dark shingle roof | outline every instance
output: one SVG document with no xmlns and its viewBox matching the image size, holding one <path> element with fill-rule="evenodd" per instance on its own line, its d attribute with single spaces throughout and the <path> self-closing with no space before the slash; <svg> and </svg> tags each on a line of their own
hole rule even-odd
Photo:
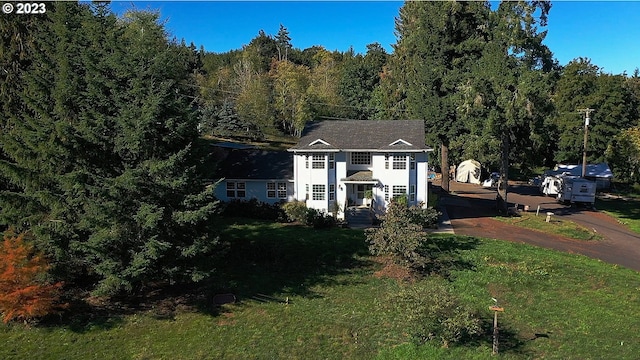
<svg viewBox="0 0 640 360">
<path fill-rule="evenodd" d="M 327 120 L 308 123 L 304 130 L 301 138 L 297 144 L 289 150 L 293 151 L 308 150 L 379 150 L 383 151 L 404 150 L 431 150 L 425 144 L 425 129 L 423 120 Z M 328 146 L 319 141 L 312 145 L 317 139 L 329 144 Z"/>
<path fill-rule="evenodd" d="M 373 175 L 372 171 L 348 171 L 347 173 L 347 177 L 340 180 L 345 181 L 377 181 L 377 179 L 373 179 Z"/>
<path fill-rule="evenodd" d="M 250 179 L 254 180 L 265 179 L 293 179 L 293 160 L 291 154 L 285 151 L 269 151 L 257 149 L 235 149 L 229 151 L 228 156 L 218 164 L 216 175 L 229 179 Z"/>
</svg>

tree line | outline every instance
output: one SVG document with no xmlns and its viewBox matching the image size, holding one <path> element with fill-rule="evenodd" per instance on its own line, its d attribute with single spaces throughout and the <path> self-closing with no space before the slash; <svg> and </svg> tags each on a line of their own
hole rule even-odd
<svg viewBox="0 0 640 360">
<path fill-rule="evenodd" d="M 427 130 L 427 144 L 439 149 L 435 163 L 446 169 L 449 164 L 472 158 L 479 160 L 487 170 L 501 170 L 508 161 L 529 169 L 561 163 L 579 163 L 582 156 L 583 117 L 577 109 L 592 108 L 588 150 L 588 162 L 608 161 L 619 180 L 640 181 L 638 169 L 638 143 L 633 136 L 638 126 L 640 77 L 637 70 L 632 75 L 606 73 L 586 58 L 577 58 L 562 67 L 544 43 L 547 14 L 552 10 L 549 1 L 505 2 L 494 8 L 488 2 L 406 2 L 395 20 L 397 40 L 390 55 L 379 43 L 368 44 L 366 53 L 330 51 L 318 45 L 302 50 L 292 46 L 289 31 L 282 24 L 276 36 L 261 31 L 243 48 L 223 53 L 204 53 L 203 73 L 198 82 L 200 100 L 204 106 L 201 115 L 202 131 L 212 135 L 258 137 L 274 134 L 299 135 L 306 122 L 324 119 L 424 119 Z"/>
<path fill-rule="evenodd" d="M 214 229 L 217 203 L 207 182 L 205 135 L 257 138 L 275 135 L 299 136 L 306 123 L 322 119 L 424 119 L 427 144 L 438 148 L 441 167 L 471 157 L 508 176 L 509 163 L 529 167 L 580 160 L 583 122 L 577 108 L 594 108 L 589 140 L 589 161 L 609 161 L 619 179 L 640 182 L 639 74 L 607 74 L 583 57 L 560 67 L 543 41 L 549 2 L 504 2 L 494 9 L 484 2 L 406 2 L 396 18 L 397 42 L 389 55 L 379 43 L 368 44 L 366 53 L 330 51 L 318 45 L 301 50 L 292 46 L 292 37 L 282 24 L 276 36 L 261 32 L 241 49 L 215 54 L 169 37 L 157 12 L 131 11 L 117 17 L 105 3 L 48 2 L 45 15 L 0 17 L 0 180 L 0 230 L 9 230 L 33 247 L 38 268 L 47 273 L 51 283 L 84 288 L 98 295 L 130 294 L 153 284 L 194 282 L 210 277 L 219 251 Z M 13 259 L 24 253 L 6 244 L 5 255 Z"/>
</svg>

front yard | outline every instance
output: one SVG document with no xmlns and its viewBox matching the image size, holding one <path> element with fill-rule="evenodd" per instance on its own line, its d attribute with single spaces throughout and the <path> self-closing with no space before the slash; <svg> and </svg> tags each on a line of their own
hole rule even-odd
<svg viewBox="0 0 640 360">
<path fill-rule="evenodd" d="M 431 235 L 439 250 L 435 255 L 444 266 L 429 278 L 404 281 L 383 270 L 383 264 L 368 255 L 362 231 L 345 229 L 313 230 L 305 227 L 236 219 L 225 225 L 222 237 L 227 246 L 216 280 L 200 291 L 211 293 L 232 292 L 240 302 L 216 308 L 208 302 L 187 305 L 176 303 L 172 312 L 161 316 L 153 310 L 66 320 L 29 328 L 17 324 L 0 326 L 0 358 L 7 359 L 294 359 L 404 359 L 408 358 L 469 359 L 491 359 L 491 345 L 492 297 L 497 298 L 506 311 L 500 315 L 500 358 L 511 359 L 545 358 L 550 359 L 635 359 L 640 352 L 638 337 L 640 330 L 640 278 L 637 272 L 583 257 L 515 243 L 449 235 Z M 449 288 L 454 295 L 481 315 L 485 335 L 445 349 L 438 340 L 419 345 L 412 343 L 408 317 L 396 305 L 402 292 L 426 281 L 437 282 Z"/>
</svg>

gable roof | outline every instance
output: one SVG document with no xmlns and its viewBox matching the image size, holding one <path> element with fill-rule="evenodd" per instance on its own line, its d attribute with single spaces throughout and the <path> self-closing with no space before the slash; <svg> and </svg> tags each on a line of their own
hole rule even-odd
<svg viewBox="0 0 640 360">
<path fill-rule="evenodd" d="M 309 151 L 328 150 L 341 151 L 345 150 L 378 151 L 433 151 L 425 143 L 425 129 L 423 120 L 326 120 L 307 123 L 303 131 L 302 136 L 296 145 L 288 151 Z M 329 145 L 317 144 L 317 139 L 321 139 Z"/>
<path fill-rule="evenodd" d="M 218 163 L 216 174 L 221 178 L 234 179 L 265 180 L 293 179 L 293 160 L 291 155 L 285 151 L 269 151 L 257 149 L 234 149 L 229 151 L 228 156 Z"/>
</svg>

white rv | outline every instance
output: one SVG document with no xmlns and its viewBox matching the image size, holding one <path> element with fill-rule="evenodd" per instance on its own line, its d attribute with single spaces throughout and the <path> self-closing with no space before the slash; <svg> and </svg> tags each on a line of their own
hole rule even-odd
<svg viewBox="0 0 640 360">
<path fill-rule="evenodd" d="M 545 176 L 540 185 L 540 189 L 542 193 L 548 196 L 557 196 L 561 190 L 562 184 L 562 176 Z"/>
<path fill-rule="evenodd" d="M 595 203 L 596 187 L 596 183 L 580 177 L 564 176 L 560 178 L 561 180 L 561 188 L 557 195 L 557 201 L 564 203 L 580 203 L 593 205 Z"/>
</svg>

